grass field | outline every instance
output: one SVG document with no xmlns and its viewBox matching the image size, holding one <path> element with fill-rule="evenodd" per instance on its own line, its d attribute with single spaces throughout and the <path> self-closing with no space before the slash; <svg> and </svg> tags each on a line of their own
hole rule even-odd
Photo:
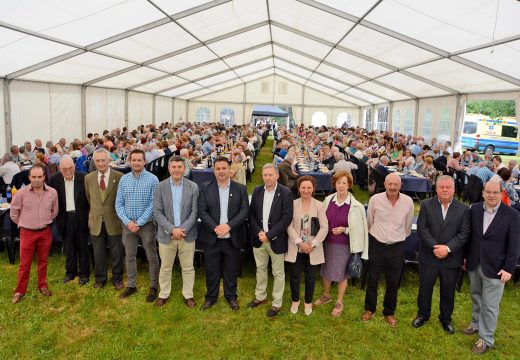
<svg viewBox="0 0 520 360">
<path fill-rule="evenodd" d="M 266 319 L 267 304 L 254 310 L 244 307 L 254 296 L 255 278 L 253 259 L 247 260 L 238 283 L 240 309 L 237 313 L 230 310 L 221 294 L 217 305 L 205 313 L 198 310 L 204 299 L 205 285 L 203 266 L 196 269 L 195 297 L 198 307 L 190 310 L 184 305 L 180 289 L 180 270 L 177 263 L 174 269 L 172 293 L 169 303 L 160 309 L 146 303 L 145 298 L 149 282 L 146 263 L 139 263 L 138 283 L 139 293 L 126 300 L 118 300 L 118 294 L 109 286 L 99 290 L 92 288 L 92 282 L 85 286 L 61 283 L 64 273 L 64 257 L 52 255 L 49 260 L 49 285 L 54 294 L 51 298 L 43 298 L 36 289 L 35 265 L 33 267 L 28 292 L 20 304 L 13 305 L 9 302 L 16 284 L 17 265 L 9 265 L 7 255 L 4 251 L 0 256 L 0 359 L 340 359 L 467 359 L 474 358 L 469 349 L 477 339 L 460 334 L 446 335 L 437 319 L 439 298 L 438 287 L 434 293 L 432 317 L 424 327 L 415 330 L 410 324 L 415 315 L 418 279 L 417 268 L 407 268 L 399 295 L 397 312 L 398 326 L 392 330 L 384 321 L 380 312 L 367 324 L 359 321 L 364 305 L 364 291 L 359 288 L 359 282 L 347 289 L 344 314 L 339 318 L 331 318 L 332 303 L 316 309 L 309 318 L 301 312 L 296 315 L 289 313 L 290 292 L 287 280 L 282 312 L 274 319 Z M 520 304 L 520 284 L 508 283 L 502 300 L 495 348 L 482 357 L 486 359 L 520 359 Z M 461 292 L 456 295 L 454 324 L 458 331 L 469 323 L 471 315 L 471 304 L 467 277 Z M 271 160 L 269 151 L 270 147 L 265 146 L 256 166 Z M 367 195 L 356 188 L 355 195 L 363 201 Z M 321 282 L 317 282 L 315 298 L 321 294 Z M 255 170 L 253 181 L 258 185 L 260 172 Z M 382 300 L 383 287 L 379 289 L 379 305 Z"/>
</svg>

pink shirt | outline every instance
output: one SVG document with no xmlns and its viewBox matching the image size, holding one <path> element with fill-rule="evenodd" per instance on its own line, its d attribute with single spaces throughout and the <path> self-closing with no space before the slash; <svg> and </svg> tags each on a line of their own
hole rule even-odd
<svg viewBox="0 0 520 360">
<path fill-rule="evenodd" d="M 44 191 L 40 196 L 32 190 L 32 185 L 29 185 L 17 191 L 12 200 L 10 211 L 11 218 L 18 226 L 25 228 L 35 230 L 43 228 L 52 223 L 53 219 L 55 219 L 59 211 L 57 194 L 56 190 L 51 187 L 44 185 Z"/>
<path fill-rule="evenodd" d="M 401 193 L 395 205 L 393 205 L 388 198 L 386 192 L 371 196 L 369 201 L 367 217 L 368 227 L 369 233 L 381 243 L 393 243 L 403 241 L 410 235 L 414 212 L 414 207 L 413 200 L 408 196 Z"/>
</svg>

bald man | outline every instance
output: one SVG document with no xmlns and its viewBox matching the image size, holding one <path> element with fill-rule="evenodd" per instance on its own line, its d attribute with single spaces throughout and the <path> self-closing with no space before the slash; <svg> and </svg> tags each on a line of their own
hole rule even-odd
<svg viewBox="0 0 520 360">
<path fill-rule="evenodd" d="M 394 315 L 396 309 L 400 275 L 404 261 L 404 241 L 411 233 L 411 229 L 414 212 L 413 200 L 407 195 L 400 193 L 401 183 L 400 177 L 394 173 L 386 176 L 384 184 L 386 191 L 372 196 L 369 201 L 367 219 L 368 223 L 369 237 L 368 281 L 365 302 L 365 310 L 361 317 L 364 322 L 369 321 L 373 316 L 376 310 L 378 284 L 380 276 L 384 273 L 386 288 L 383 306 L 383 314 L 388 324 L 392 327 L 396 327 L 397 321 Z"/>
<path fill-rule="evenodd" d="M 48 185 L 52 187 L 56 190 L 58 195 L 59 211 L 56 221 L 57 229 L 62 239 L 64 252 L 66 259 L 66 273 L 63 282 L 67 283 L 73 280 L 79 275 L 79 284 L 84 285 L 88 283 L 90 275 L 88 245 L 88 221 L 89 205 L 87 201 L 85 193 L 84 178 L 85 174 L 80 172 L 75 172 L 75 166 L 73 160 L 69 157 L 63 157 L 60 163 L 60 171 L 51 177 Z"/>
</svg>

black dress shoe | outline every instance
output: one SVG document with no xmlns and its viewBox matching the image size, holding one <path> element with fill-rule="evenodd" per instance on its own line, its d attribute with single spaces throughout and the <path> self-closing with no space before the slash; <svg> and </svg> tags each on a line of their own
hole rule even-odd
<svg viewBox="0 0 520 360">
<path fill-rule="evenodd" d="M 205 311 L 209 309 L 216 304 L 210 301 L 205 301 L 201 307 L 200 309 L 201 311 Z"/>
<path fill-rule="evenodd" d="M 247 304 L 247 307 L 250 308 L 254 308 L 260 305 L 267 303 L 267 301 L 266 299 L 262 300 L 253 299 L 250 303 Z"/>
<path fill-rule="evenodd" d="M 149 292 L 146 298 L 146 301 L 150 303 L 154 302 L 157 298 L 158 297 L 158 293 L 156 288 L 151 287 L 149 290 Z"/>
<path fill-rule="evenodd" d="M 118 297 L 121 299 L 125 299 L 134 294 L 137 292 L 137 288 L 133 287 L 127 287 L 123 293 Z"/>
<path fill-rule="evenodd" d="M 234 300 L 229 300 L 228 302 L 231 309 L 237 311 L 235 310 L 239 310 L 240 307 L 236 299 L 232 299 Z"/>
<path fill-rule="evenodd" d="M 443 328 L 447 333 L 451 335 L 455 333 L 455 330 L 451 322 L 442 322 Z"/>
<path fill-rule="evenodd" d="M 280 312 L 281 308 L 282 307 L 276 307 L 272 306 L 267 312 L 266 316 L 272 318 L 270 317 L 274 317 Z"/>
<path fill-rule="evenodd" d="M 413 327 L 418 328 L 424 325 L 425 322 L 429 320 L 428 319 L 422 316 L 418 316 L 413 320 L 412 325 Z"/>
<path fill-rule="evenodd" d="M 106 285 L 106 281 L 101 281 L 103 282 L 96 281 L 93 286 L 93 288 L 100 289 L 98 288 L 102 288 Z"/>
<path fill-rule="evenodd" d="M 66 284 L 74 280 L 74 277 L 69 276 L 65 276 L 63 280 L 63 284 Z"/>
<path fill-rule="evenodd" d="M 85 285 L 89 282 L 89 278 L 80 278 L 79 281 L 79 285 Z"/>
</svg>

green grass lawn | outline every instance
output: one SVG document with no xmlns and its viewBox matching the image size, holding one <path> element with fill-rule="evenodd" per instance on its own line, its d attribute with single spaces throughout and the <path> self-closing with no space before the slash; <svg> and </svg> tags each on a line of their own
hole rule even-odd
<svg viewBox="0 0 520 360">
<path fill-rule="evenodd" d="M 149 283 L 146 263 L 139 263 L 138 280 L 139 293 L 126 300 L 118 300 L 118 293 L 109 286 L 99 290 L 92 288 L 92 280 L 88 285 L 62 284 L 64 273 L 64 258 L 56 254 L 49 258 L 49 285 L 54 294 L 51 298 L 45 298 L 36 291 L 35 265 L 33 265 L 28 292 L 20 304 L 12 305 L 10 301 L 15 287 L 18 265 L 9 265 L 6 252 L 1 252 L 0 257 L 0 359 L 337 359 L 474 359 L 469 350 L 477 338 L 460 334 L 446 335 L 437 319 L 439 298 L 438 287 L 434 293 L 432 317 L 424 327 L 415 330 L 411 325 L 416 309 L 418 277 L 416 267 L 407 268 L 399 294 L 397 313 L 398 325 L 393 330 L 385 323 L 380 312 L 368 323 L 362 323 L 360 319 L 364 302 L 364 291 L 359 288 L 359 282 L 347 289 L 344 314 L 339 318 L 331 318 L 332 303 L 316 309 L 309 318 L 301 312 L 296 315 L 290 313 L 290 288 L 287 280 L 282 312 L 274 319 L 266 319 L 267 304 L 252 310 L 244 306 L 254 297 L 255 279 L 254 261 L 250 257 L 246 262 L 238 286 L 239 303 L 242 307 L 237 313 L 229 309 L 221 291 L 217 305 L 206 312 L 197 310 L 204 300 L 205 286 L 203 266 L 196 269 L 195 297 L 197 309 L 188 309 L 184 304 L 180 289 L 180 269 L 177 262 L 174 268 L 170 301 L 160 309 L 144 301 Z M 520 305 L 520 284 L 508 283 L 502 300 L 495 348 L 482 357 L 486 359 L 520 359 Z M 471 303 L 467 277 L 461 292 L 456 295 L 454 325 L 459 330 L 468 324 L 471 316 Z M 271 161 L 269 142 L 263 149 L 253 176 L 254 183 L 260 184 L 260 167 L 266 161 Z M 357 188 L 354 195 L 362 201 L 368 196 Z M 315 299 L 321 294 L 322 283 L 318 280 L 315 293 Z M 382 287 L 378 303 L 382 302 Z"/>
</svg>

